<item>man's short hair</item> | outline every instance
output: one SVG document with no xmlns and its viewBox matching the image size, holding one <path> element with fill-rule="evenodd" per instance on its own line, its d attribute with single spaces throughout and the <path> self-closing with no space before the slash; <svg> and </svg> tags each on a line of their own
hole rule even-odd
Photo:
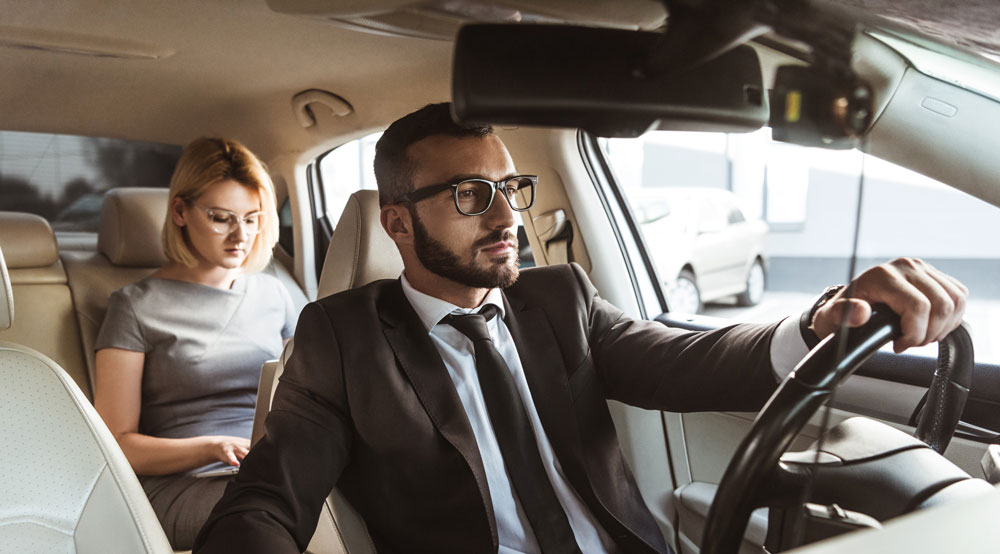
<svg viewBox="0 0 1000 554">
<path fill-rule="evenodd" d="M 493 134 L 493 128 L 489 126 L 461 124 L 453 122 L 451 111 L 451 103 L 445 102 L 436 104 L 430 104 L 395 121 L 386 130 L 376 144 L 376 151 L 374 159 L 374 168 L 379 194 L 380 205 L 390 204 L 403 195 L 413 190 L 412 177 L 415 162 L 408 157 L 407 150 L 410 145 L 430 136 L 439 135 L 455 137 L 482 137 Z"/>
</svg>

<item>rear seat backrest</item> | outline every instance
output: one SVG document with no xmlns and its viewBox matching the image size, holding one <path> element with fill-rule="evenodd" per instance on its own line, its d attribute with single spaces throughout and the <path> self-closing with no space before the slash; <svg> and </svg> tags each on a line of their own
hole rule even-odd
<svg viewBox="0 0 1000 554">
<path fill-rule="evenodd" d="M 4 252 L 9 272 L 14 302 L 18 307 L 17 318 L 11 328 L 0 332 L 0 340 L 21 344 L 43 353 L 67 371 L 87 397 L 92 398 L 88 369 L 74 311 L 73 299 L 67 283 L 67 276 L 59 257 L 55 236 L 47 221 L 37 215 L 13 212 L 0 212 L 0 248 Z"/>
<path fill-rule="evenodd" d="M 94 345 L 112 293 L 122 287 L 146 277 L 167 261 L 162 251 L 160 235 L 166 212 L 167 190 L 160 188 L 114 188 L 106 194 L 102 207 L 98 239 L 98 252 L 69 251 L 61 253 L 74 301 L 90 383 L 94 378 Z"/>
</svg>

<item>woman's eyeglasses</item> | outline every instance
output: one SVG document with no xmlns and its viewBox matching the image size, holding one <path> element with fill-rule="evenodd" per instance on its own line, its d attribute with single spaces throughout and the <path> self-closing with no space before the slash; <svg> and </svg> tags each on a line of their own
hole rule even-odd
<svg viewBox="0 0 1000 554">
<path fill-rule="evenodd" d="M 246 233 L 251 236 L 259 234 L 262 230 L 261 225 L 261 212 L 254 212 L 242 217 L 236 213 L 231 211 L 218 208 L 207 208 L 196 204 L 192 204 L 207 216 L 210 226 L 215 233 L 222 235 L 227 235 L 233 233 L 241 225 Z"/>
</svg>

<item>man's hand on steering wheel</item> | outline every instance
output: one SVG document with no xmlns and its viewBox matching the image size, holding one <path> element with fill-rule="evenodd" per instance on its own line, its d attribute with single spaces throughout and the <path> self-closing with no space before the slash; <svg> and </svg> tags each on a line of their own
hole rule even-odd
<svg viewBox="0 0 1000 554">
<path fill-rule="evenodd" d="M 811 327 L 820 340 L 836 330 L 846 315 L 849 327 L 857 327 L 867 322 L 871 315 L 871 303 L 886 303 L 901 318 L 902 336 L 893 342 L 895 352 L 899 353 L 910 347 L 921 346 L 941 340 L 961 323 L 967 303 L 968 289 L 959 281 L 943 273 L 924 261 L 912 258 L 900 258 L 871 268 L 857 277 L 849 288 L 843 289 L 815 312 Z M 846 298 L 849 289 L 852 297 Z"/>
</svg>

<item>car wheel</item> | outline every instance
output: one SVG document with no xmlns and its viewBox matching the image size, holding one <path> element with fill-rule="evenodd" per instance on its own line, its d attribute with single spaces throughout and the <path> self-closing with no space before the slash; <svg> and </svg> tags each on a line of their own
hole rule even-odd
<svg viewBox="0 0 1000 554">
<path fill-rule="evenodd" d="M 766 278 L 764 269 L 760 259 L 756 259 L 748 272 L 745 291 L 737 295 L 737 303 L 741 306 L 752 306 L 758 304 L 761 300 L 763 296 L 765 288 Z"/>
<path fill-rule="evenodd" d="M 684 313 L 697 314 L 702 308 L 700 293 L 695 276 L 691 271 L 686 269 L 681 271 L 670 291 L 668 298 L 670 311 Z"/>
</svg>

